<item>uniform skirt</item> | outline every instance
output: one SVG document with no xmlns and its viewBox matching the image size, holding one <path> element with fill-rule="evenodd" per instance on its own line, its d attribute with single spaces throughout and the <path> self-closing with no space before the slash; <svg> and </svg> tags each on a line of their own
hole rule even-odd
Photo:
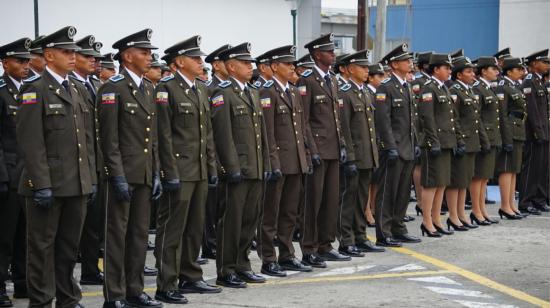
<svg viewBox="0 0 550 308">
<path fill-rule="evenodd" d="M 431 156 L 428 150 L 422 149 L 421 166 L 421 182 L 423 186 L 428 188 L 439 187 L 445 187 L 449 185 L 451 180 L 451 149 L 446 149 L 442 150 L 441 154 L 437 156 Z"/>
<path fill-rule="evenodd" d="M 496 148 L 492 146 L 490 152 L 486 154 L 479 152 L 476 154 L 475 169 L 474 176 L 478 178 L 486 179 L 490 179 L 494 176 L 496 156 Z"/>
<path fill-rule="evenodd" d="M 516 173 L 516 174 L 521 172 L 522 161 L 523 151 L 523 142 L 514 140 L 513 147 L 513 151 L 509 153 L 502 150 L 497 156 L 496 161 L 496 174 L 505 173 Z"/>
<path fill-rule="evenodd" d="M 474 175 L 475 165 L 475 161 L 476 153 L 467 153 L 462 156 L 453 156 L 451 159 L 451 182 L 449 186 L 451 188 L 460 189 L 464 189 L 468 188 Z"/>
</svg>

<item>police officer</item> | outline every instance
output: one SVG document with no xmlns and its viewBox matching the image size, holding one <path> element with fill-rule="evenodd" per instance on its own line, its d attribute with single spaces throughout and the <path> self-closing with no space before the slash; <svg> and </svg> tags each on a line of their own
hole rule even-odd
<svg viewBox="0 0 550 308">
<path fill-rule="evenodd" d="M 43 54 L 42 48 L 39 42 L 45 35 L 41 35 L 31 42 L 29 50 L 32 56 L 31 60 L 29 62 L 29 72 L 27 77 L 32 77 L 35 75 L 40 75 L 44 71 L 46 64 Z"/>
<path fill-rule="evenodd" d="M 331 245 L 336 236 L 339 192 L 339 162 L 345 163 L 347 156 L 345 145 L 340 126 L 337 80 L 329 71 L 335 60 L 333 33 L 319 37 L 305 45 L 315 62 L 314 69 L 304 72 L 298 83 L 304 109 L 305 120 L 307 124 L 307 145 L 311 155 L 313 167 L 313 173 L 308 176 L 306 188 L 307 200 L 303 214 L 301 247 L 305 264 L 315 267 L 326 267 L 325 260 L 336 261 L 350 261 L 351 257 L 340 254 Z"/>
<path fill-rule="evenodd" d="M 256 88 L 260 89 L 267 81 L 271 80 L 273 76 L 273 72 L 270 66 L 270 60 L 267 56 L 266 53 L 265 53 L 257 57 L 256 58 L 256 64 L 259 74 L 259 75 L 257 79 L 253 84 Z"/>
<path fill-rule="evenodd" d="M 72 40 L 77 30 L 73 27 L 65 27 L 43 38 L 40 43 L 44 51 L 44 57 L 47 63 L 44 73 L 26 80 L 21 89 L 19 98 L 20 106 L 17 115 L 17 140 L 24 164 L 18 192 L 26 197 L 25 201 L 28 231 L 27 254 L 27 282 L 30 306 L 50 307 L 54 298 L 58 307 L 80 307 L 81 292 L 73 276 L 80 237 L 86 213 L 86 204 L 93 191 L 96 182 L 94 144 L 93 134 L 88 123 L 93 113 L 87 102 L 89 98 L 86 89 L 79 83 L 69 80 L 68 73 L 74 69 L 75 50 L 79 48 Z"/>
<path fill-rule="evenodd" d="M 525 59 L 529 67 L 530 72 L 525 78 L 521 87 L 527 102 L 527 113 L 525 154 L 520 191 L 520 202 L 519 207 L 522 212 L 537 215 L 540 211 L 549 212 L 550 210 L 547 204 L 549 189 L 549 170 L 540 166 L 548 166 L 549 146 L 549 141 L 550 136 L 549 131 L 550 124 L 549 105 L 549 95 L 548 90 L 545 86 L 542 74 L 549 71 L 550 65 L 550 61 L 547 49 L 528 55 Z"/>
<path fill-rule="evenodd" d="M 336 75 L 338 81 L 338 85 L 339 89 L 343 85 L 348 83 L 350 77 L 346 67 L 343 62 L 342 60 L 349 55 L 349 53 L 345 53 L 336 57 L 335 62 L 333 66 L 333 71 Z"/>
<path fill-rule="evenodd" d="M 282 277 L 286 276 L 285 270 L 308 272 L 313 269 L 303 264 L 295 257 L 292 239 L 297 220 L 298 212 L 303 184 L 303 176 L 308 170 L 309 158 L 306 153 L 305 144 L 305 127 L 303 109 L 297 89 L 288 83 L 294 72 L 295 46 L 283 46 L 269 51 L 264 55 L 270 62 L 270 68 L 274 74 L 272 80 L 265 83 L 260 91 L 262 105 L 266 127 L 272 173 L 267 184 L 259 233 L 258 251 L 263 263 L 261 271 L 263 274 Z M 276 236 L 278 241 L 279 255 L 277 259 L 274 241 Z"/>
<path fill-rule="evenodd" d="M 154 300 L 143 291 L 144 285 L 143 271 L 145 263 L 151 201 L 159 199 L 162 192 L 159 170 L 157 130 L 157 113 L 154 101 L 153 85 L 142 76 L 150 69 L 151 59 L 151 49 L 156 49 L 150 42 L 152 30 L 145 29 L 121 39 L 113 44 L 113 48 L 119 50 L 118 58 L 122 65 L 121 74 L 112 77 L 100 88 L 98 95 L 101 147 L 109 180 L 109 191 L 105 221 L 104 289 L 105 307 L 161 307 L 162 304 Z"/>
<path fill-rule="evenodd" d="M 158 54 L 154 53 L 152 55 L 151 69 L 144 75 L 144 78 L 148 79 L 153 85 L 155 87 L 157 86 L 159 82 L 162 77 L 162 68 L 163 64 Z"/>
<path fill-rule="evenodd" d="M 343 85 L 338 89 L 339 101 L 344 105 L 341 109 L 343 135 L 348 145 L 348 159 L 342 167 L 340 180 L 344 183 L 340 183 L 342 193 L 341 197 L 339 227 L 340 243 L 339 252 L 345 255 L 356 257 L 364 256 L 363 252 L 381 252 L 385 249 L 374 245 L 366 238 L 366 231 L 367 223 L 365 213 L 365 208 L 368 202 L 369 187 L 373 170 L 378 166 L 378 153 L 374 118 L 373 97 L 368 94 L 365 85 L 369 75 L 368 66 L 369 50 L 362 50 L 342 58 L 342 64 L 349 75 L 349 83 Z"/>
<path fill-rule="evenodd" d="M 185 298 L 178 291 L 177 279 L 181 290 L 186 293 L 221 293 L 221 288 L 210 286 L 204 282 L 201 268 L 197 262 L 202 241 L 205 206 L 209 183 L 213 185 L 217 184 L 217 177 L 215 155 L 207 90 L 205 85 L 195 80 L 202 72 L 203 62 L 201 56 L 206 55 L 200 50 L 201 36 L 194 36 L 165 49 L 166 58 L 178 71 L 172 76 L 163 78 L 156 91 L 155 97 L 159 118 L 159 151 L 164 195 L 159 203 L 155 254 L 158 268 L 156 299 L 169 303 L 186 303 Z"/>
<path fill-rule="evenodd" d="M 0 307 L 11 307 L 12 303 L 6 293 L 5 283 L 8 279 L 8 270 L 11 264 L 11 279 L 14 283 L 14 298 L 26 297 L 26 252 L 25 247 L 26 239 L 24 205 L 24 199 L 17 192 L 22 164 L 17 148 L 16 131 L 16 116 L 18 108 L 19 91 L 23 80 L 27 75 L 29 70 L 29 59 L 32 57 L 28 50 L 31 42 L 30 38 L 23 38 L 0 47 L 0 55 L 5 73 L 0 80 L 0 204 L 0 216 L 2 220 L 0 227 L 0 247 L 4 247 L 0 251 Z"/>
<path fill-rule="evenodd" d="M 419 238 L 410 235 L 403 221 L 406 211 L 410 194 L 410 182 L 415 158 L 420 152 L 416 145 L 414 104 L 410 86 L 405 79 L 411 68 L 411 55 L 406 44 L 402 44 L 387 54 L 383 59 L 390 67 L 392 71 L 390 77 L 384 80 L 377 90 L 375 101 L 375 116 L 376 128 L 380 137 L 380 166 L 382 174 L 380 182 L 385 184 L 381 185 L 377 195 L 375 215 L 376 225 L 377 245 L 381 246 L 400 247 L 402 242 L 413 243 L 420 242 Z"/>
<path fill-rule="evenodd" d="M 220 53 L 219 57 L 223 62 L 230 76 L 228 80 L 219 84 L 211 95 L 212 123 L 218 158 L 221 166 L 227 174 L 226 200 L 218 224 L 217 249 L 217 283 L 226 287 L 245 288 L 247 283 L 262 283 L 266 280 L 252 271 L 248 255 L 249 247 L 258 224 L 260 205 L 262 194 L 262 180 L 266 179 L 270 173 L 269 154 L 264 122 L 258 91 L 251 87 L 248 82 L 252 76 L 252 64 L 255 60 L 250 56 L 250 43 L 243 43 Z"/>
<path fill-rule="evenodd" d="M 511 51 L 509 47 L 507 47 L 500 50 L 496 53 L 493 55 L 497 60 L 498 65 L 501 69 L 502 68 L 504 63 L 504 59 L 511 57 Z M 502 78 L 504 77 L 503 75 Z"/>
<path fill-rule="evenodd" d="M 87 35 L 75 43 L 81 48 L 76 52 L 75 61 L 75 70 L 69 75 L 73 82 L 81 83 L 87 90 L 90 98 L 87 102 L 92 111 L 89 123 L 92 131 L 94 140 L 96 140 L 94 149 L 96 154 L 96 175 L 98 178 L 98 195 L 100 197 L 90 201 L 83 229 L 80 245 L 81 263 L 82 267 L 80 285 L 103 285 L 103 276 L 98 267 L 100 243 L 101 215 L 103 207 L 101 205 L 103 188 L 102 181 L 103 177 L 100 176 L 103 166 L 101 152 L 99 149 L 97 117 L 97 110 L 95 102 L 97 92 L 101 83 L 94 75 L 96 64 L 96 58 L 102 56 L 99 52 L 101 46 L 95 44 L 95 37 L 92 35 Z"/>
<path fill-rule="evenodd" d="M 114 62 L 113 55 L 112 53 L 106 53 L 108 54 L 104 54 L 102 58 L 99 62 L 99 66 L 101 67 L 100 71 L 99 76 L 98 76 L 101 82 L 101 83 L 105 83 L 108 79 L 115 75 L 116 75 L 116 67 Z"/>
<path fill-rule="evenodd" d="M 315 63 L 311 57 L 312 56 L 308 53 L 300 58 L 296 61 L 295 62 L 295 71 L 298 76 L 300 76 L 307 70 L 312 69 L 315 65 Z"/>
</svg>

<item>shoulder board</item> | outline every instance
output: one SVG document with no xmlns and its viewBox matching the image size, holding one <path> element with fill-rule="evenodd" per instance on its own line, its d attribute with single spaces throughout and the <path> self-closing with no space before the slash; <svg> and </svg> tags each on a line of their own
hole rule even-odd
<svg viewBox="0 0 550 308">
<path fill-rule="evenodd" d="M 344 85 L 340 87 L 340 90 L 344 92 L 347 92 L 351 87 L 351 85 L 349 84 L 344 84 Z"/>
<path fill-rule="evenodd" d="M 431 83 L 432 81 L 433 80 L 429 79 L 423 84 L 426 85 L 427 85 Z"/>
<path fill-rule="evenodd" d="M 314 72 L 310 69 L 305 70 L 304 72 L 302 72 L 301 76 L 303 77 L 307 77 L 311 75 Z"/>
<path fill-rule="evenodd" d="M 255 85 L 255 83 L 248 83 L 249 87 L 253 89 L 258 89 L 258 86 Z"/>
<path fill-rule="evenodd" d="M 212 83 L 212 79 L 208 80 L 205 84 L 206 86 L 210 86 Z"/>
<path fill-rule="evenodd" d="M 80 80 L 75 76 L 71 74 L 69 74 L 69 78 L 71 79 L 75 79 L 73 80 L 78 81 L 82 83 L 82 81 Z"/>
<path fill-rule="evenodd" d="M 159 80 L 162 82 L 166 82 L 175 78 L 174 75 L 170 75 L 166 76 Z"/>
<path fill-rule="evenodd" d="M 0 78 L 0 88 L 4 87 L 6 84 L 4 80 Z"/>
<path fill-rule="evenodd" d="M 123 76 L 125 75 L 119 74 L 118 75 L 112 76 L 109 80 L 116 83 L 117 82 L 122 80 L 126 77 Z"/>
<path fill-rule="evenodd" d="M 33 82 L 41 78 L 41 77 L 42 76 L 37 74 L 33 76 L 22 81 L 25 83 L 28 83 Z"/>
<path fill-rule="evenodd" d="M 226 80 L 222 82 L 218 85 L 221 88 L 226 88 L 231 85 L 231 81 L 230 80 Z"/>
<path fill-rule="evenodd" d="M 499 86 L 503 86 L 505 84 L 505 80 L 503 79 L 501 80 L 500 80 L 498 84 Z"/>
<path fill-rule="evenodd" d="M 386 83 L 390 81 L 391 79 L 392 78 L 387 78 L 383 80 L 382 83 Z"/>
<path fill-rule="evenodd" d="M 533 75 L 532 77 L 532 73 L 530 73 L 524 78 L 527 80 L 528 80 L 532 79 Z"/>
<path fill-rule="evenodd" d="M 95 75 L 91 75 L 91 78 L 95 80 L 99 81 L 99 78 Z"/>
<path fill-rule="evenodd" d="M 257 88 L 261 86 L 262 85 L 261 81 L 257 80 L 258 81 L 255 81 L 252 85 L 256 87 Z"/>
<path fill-rule="evenodd" d="M 450 88 L 456 88 L 454 89 L 460 90 L 461 88 L 461 86 L 457 83 L 456 83 Z"/>
<path fill-rule="evenodd" d="M 480 84 L 480 83 L 481 82 L 477 81 L 472 85 L 475 86 L 476 86 Z"/>
<path fill-rule="evenodd" d="M 418 72 L 416 72 L 414 76 L 416 78 L 421 78 L 423 76 L 422 73 Z"/>
<path fill-rule="evenodd" d="M 263 87 L 266 88 L 270 88 L 274 83 L 274 81 L 272 80 L 267 81 L 266 83 L 264 83 Z"/>
</svg>

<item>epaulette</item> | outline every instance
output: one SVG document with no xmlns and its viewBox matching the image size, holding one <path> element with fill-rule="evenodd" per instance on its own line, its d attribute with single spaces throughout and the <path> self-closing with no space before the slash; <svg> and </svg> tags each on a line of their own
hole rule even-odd
<svg viewBox="0 0 550 308">
<path fill-rule="evenodd" d="M 33 76 L 22 81 L 25 83 L 30 83 L 35 81 L 41 78 L 41 77 L 42 76 L 37 74 Z"/>
<path fill-rule="evenodd" d="M 115 83 L 120 81 L 124 79 L 125 78 L 124 75 L 120 74 L 113 76 L 109 78 L 109 80 Z"/>
<path fill-rule="evenodd" d="M 252 85 L 256 87 L 257 88 L 258 88 L 262 85 L 261 81 L 257 80 L 258 81 L 255 81 Z"/>
<path fill-rule="evenodd" d="M 457 83 L 456 83 L 451 87 L 454 88 L 458 90 L 462 89 L 461 88 L 461 86 Z"/>
<path fill-rule="evenodd" d="M 274 83 L 274 81 L 272 80 L 267 81 L 266 83 L 264 83 L 263 87 L 266 88 L 270 88 Z"/>
<path fill-rule="evenodd" d="M 422 73 L 418 72 L 416 72 L 414 76 L 416 78 L 421 78 L 423 76 Z"/>
<path fill-rule="evenodd" d="M 424 86 L 429 84 L 433 81 L 430 79 L 429 79 L 424 83 Z"/>
<path fill-rule="evenodd" d="M 533 79 L 532 78 L 532 73 L 530 73 L 524 78 L 527 80 Z"/>
<path fill-rule="evenodd" d="M 226 88 L 232 84 L 230 80 L 226 80 L 222 82 L 218 85 L 221 88 Z"/>
<path fill-rule="evenodd" d="M 170 75 L 166 76 L 159 80 L 162 82 L 166 82 L 175 78 L 174 75 Z"/>
<path fill-rule="evenodd" d="M 505 84 L 505 80 L 503 79 L 501 80 L 500 80 L 498 84 L 499 86 L 503 86 Z"/>
<path fill-rule="evenodd" d="M 340 87 L 340 89 L 341 91 L 346 92 L 351 88 L 351 85 L 348 83 L 345 84 Z"/>
<path fill-rule="evenodd" d="M 303 77 L 307 77 L 311 75 L 314 72 L 310 69 L 305 70 L 304 72 L 302 72 L 301 76 Z"/>
<path fill-rule="evenodd" d="M 250 88 L 258 90 L 257 89 L 259 88 L 254 84 L 256 83 L 247 83 Z"/>
<path fill-rule="evenodd" d="M 472 85 L 475 86 L 476 86 L 480 84 L 480 83 L 481 82 L 477 81 Z"/>
<path fill-rule="evenodd" d="M 101 81 L 100 80 L 96 75 L 91 75 L 91 78 L 97 81 Z"/>
<path fill-rule="evenodd" d="M 210 80 L 208 80 L 205 84 L 206 86 L 210 86 L 212 83 L 213 82 L 211 78 Z"/>
<path fill-rule="evenodd" d="M 5 81 L 1 78 L 0 79 L 0 88 L 2 88 L 6 85 Z"/>
<path fill-rule="evenodd" d="M 391 79 L 392 78 L 388 78 L 384 79 L 381 83 L 385 83 L 384 84 L 390 81 Z"/>
</svg>

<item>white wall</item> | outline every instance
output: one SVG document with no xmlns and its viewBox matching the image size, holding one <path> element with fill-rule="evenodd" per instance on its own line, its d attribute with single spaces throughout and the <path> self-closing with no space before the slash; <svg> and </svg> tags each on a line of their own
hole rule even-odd
<svg viewBox="0 0 550 308">
<path fill-rule="evenodd" d="M 516 57 L 523 57 L 543 49 L 550 48 L 550 0 L 500 0 L 499 31 L 499 49 L 507 47 L 511 47 L 512 55 Z"/>
<path fill-rule="evenodd" d="M 163 54 L 163 50 L 175 43 L 197 34 L 202 36 L 202 49 L 207 53 L 226 43 L 235 45 L 246 41 L 251 42 L 253 55 L 258 55 L 270 49 L 283 45 L 292 44 L 292 19 L 290 14 L 291 2 L 283 0 L 106 0 L 39 0 L 40 34 L 48 34 L 64 26 L 71 25 L 77 28 L 77 39 L 89 34 L 95 35 L 97 41 L 103 42 L 104 46 L 102 53 L 109 52 L 113 43 L 120 38 L 145 28 L 153 29 L 152 43 L 159 48 L 158 53 Z M 2 15 L 0 19 L 0 46 L 22 37 L 34 37 L 33 8 L 33 0 L 0 0 Z"/>
</svg>

